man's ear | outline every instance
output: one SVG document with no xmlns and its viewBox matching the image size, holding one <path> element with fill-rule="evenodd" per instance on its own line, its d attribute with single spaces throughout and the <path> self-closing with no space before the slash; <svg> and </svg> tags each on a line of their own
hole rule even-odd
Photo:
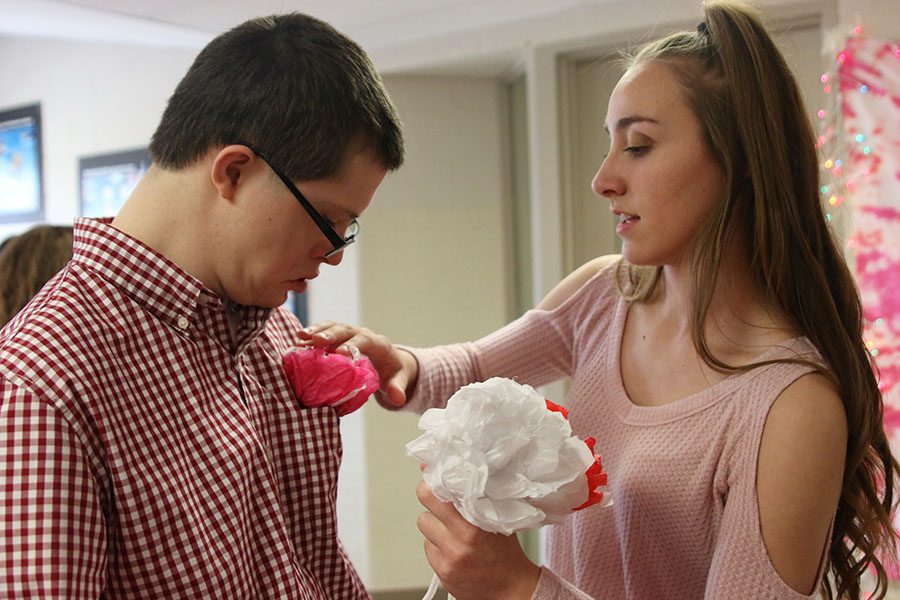
<svg viewBox="0 0 900 600">
<path fill-rule="evenodd" d="M 249 168 L 253 163 L 255 156 L 251 150 L 245 146 L 239 145 L 228 145 L 221 149 L 214 158 L 210 173 L 212 182 L 221 197 L 229 200 L 233 198 L 237 188 L 246 178 L 249 172 Z"/>
</svg>

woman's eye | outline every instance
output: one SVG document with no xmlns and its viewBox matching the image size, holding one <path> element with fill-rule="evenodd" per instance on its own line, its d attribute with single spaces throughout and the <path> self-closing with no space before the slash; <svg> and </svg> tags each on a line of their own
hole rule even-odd
<svg viewBox="0 0 900 600">
<path fill-rule="evenodd" d="M 634 156 L 640 156 L 645 154 L 649 150 L 649 146 L 629 146 L 624 149 L 624 151 L 633 155 Z"/>
</svg>

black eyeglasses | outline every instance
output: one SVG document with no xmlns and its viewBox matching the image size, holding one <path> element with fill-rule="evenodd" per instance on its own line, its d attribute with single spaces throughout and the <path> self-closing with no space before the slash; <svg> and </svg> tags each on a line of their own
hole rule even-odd
<svg viewBox="0 0 900 600">
<path fill-rule="evenodd" d="M 308 200 L 285 174 L 270 161 L 268 157 L 253 146 L 244 142 L 236 142 L 247 147 L 264 161 L 285 185 L 316 224 L 320 230 L 331 243 L 333 248 L 324 255 L 327 258 L 333 256 L 355 242 L 359 235 L 360 225 L 355 218 L 351 220 L 344 237 L 340 236 L 327 221 L 311 204 Z"/>
</svg>

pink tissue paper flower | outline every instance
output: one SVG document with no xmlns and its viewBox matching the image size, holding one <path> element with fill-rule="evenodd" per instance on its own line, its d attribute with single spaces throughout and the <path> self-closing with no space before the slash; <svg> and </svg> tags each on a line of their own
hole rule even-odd
<svg viewBox="0 0 900 600">
<path fill-rule="evenodd" d="M 359 409 L 380 386 L 379 377 L 370 360 L 365 357 L 352 359 L 342 354 L 329 352 L 321 348 L 301 348 L 289 352 L 283 356 L 283 366 L 289 382 L 301 404 L 307 407 L 333 407 L 340 417 Z"/>
</svg>

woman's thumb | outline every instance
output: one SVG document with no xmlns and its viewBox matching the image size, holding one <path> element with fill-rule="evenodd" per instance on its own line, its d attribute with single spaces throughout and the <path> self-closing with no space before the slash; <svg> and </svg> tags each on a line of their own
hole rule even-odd
<svg viewBox="0 0 900 600">
<path fill-rule="evenodd" d="M 385 388 L 387 399 L 389 403 L 397 407 L 401 407 L 407 402 L 406 389 L 408 382 L 408 378 L 402 370 L 389 379 Z"/>
</svg>

